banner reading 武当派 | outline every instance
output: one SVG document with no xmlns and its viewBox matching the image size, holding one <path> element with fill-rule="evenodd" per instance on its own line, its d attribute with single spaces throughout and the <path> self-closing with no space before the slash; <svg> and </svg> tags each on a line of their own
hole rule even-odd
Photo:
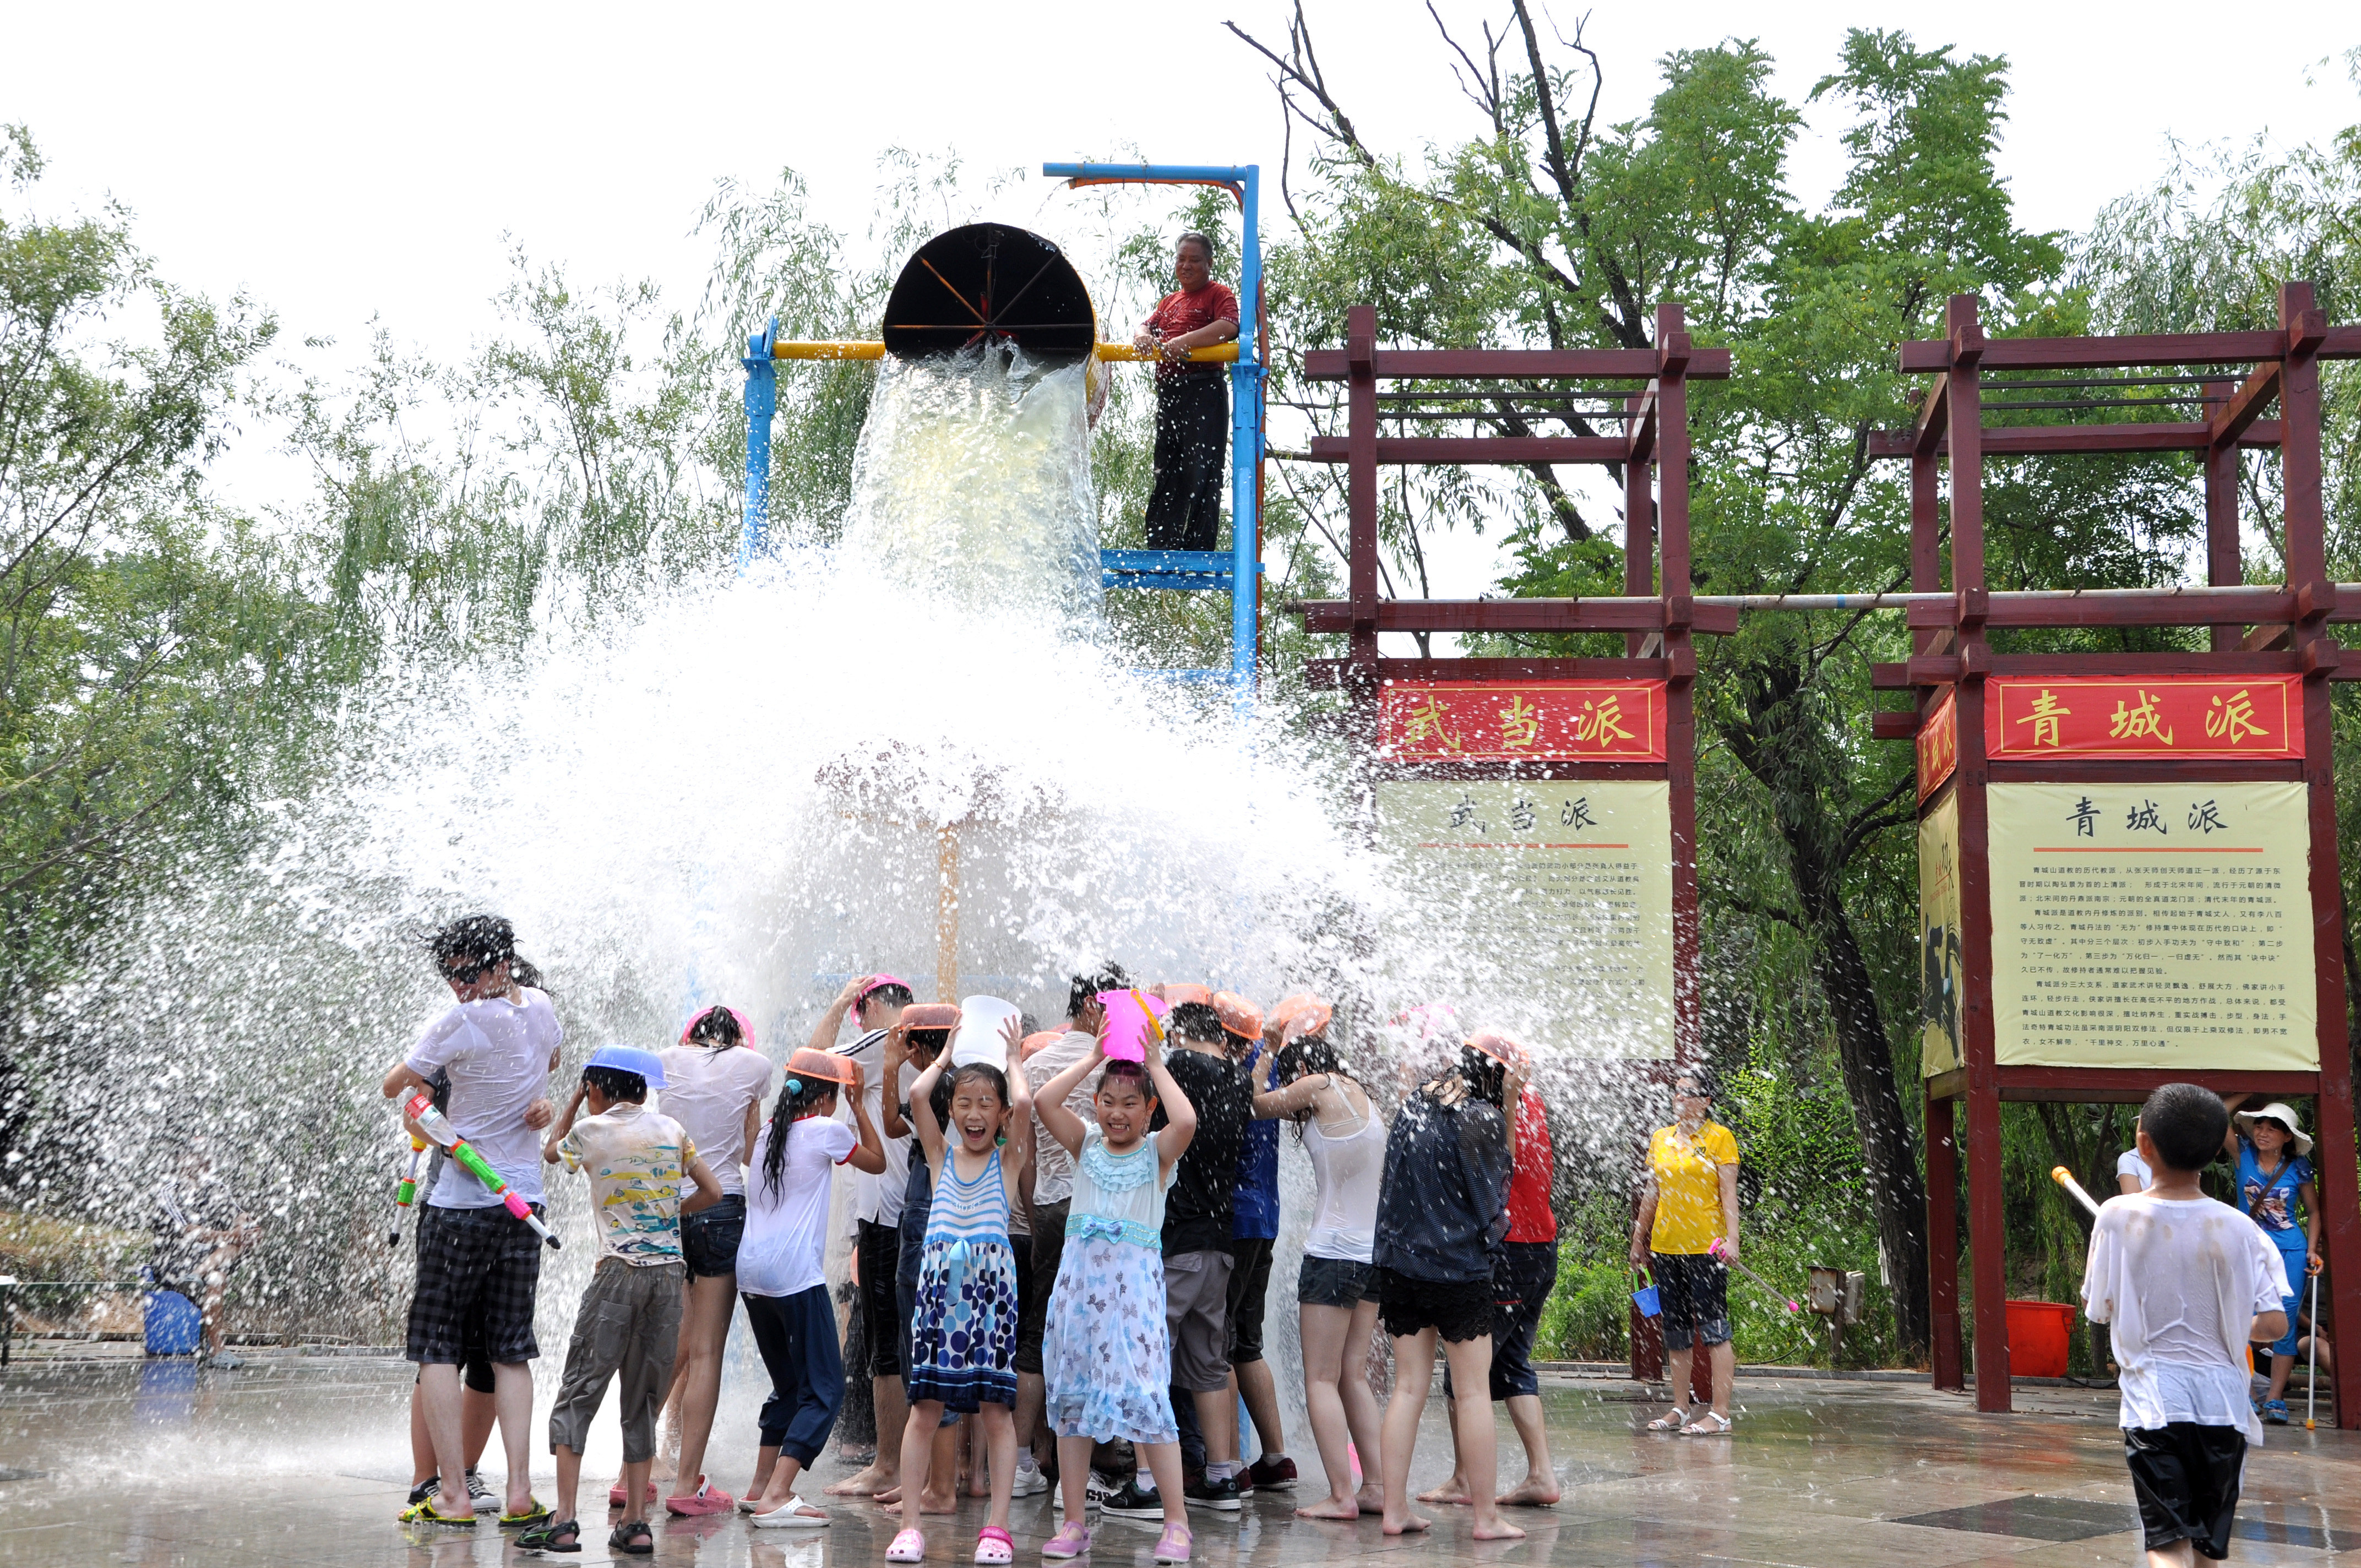
<svg viewBox="0 0 2361 1568">
<path fill-rule="evenodd" d="M 1992 784 L 1987 792 L 1996 1062 L 2005 1065 L 2313 1071 L 2318 1066 L 2307 799 L 2302 783 L 2156 783 L 2135 784 Z"/>
<path fill-rule="evenodd" d="M 1664 1059 L 1674 1056 L 1675 970 L 1670 787 L 1663 779 L 1554 781 L 1394 781 L 1376 786 L 1380 845 L 1393 857 L 1393 875 L 1407 907 L 1394 940 L 1415 949 L 1416 970 L 1450 992 L 1432 998 L 1455 1006 L 1462 1018 L 1522 1030 L 1525 1043 L 1587 1058 Z"/>
</svg>

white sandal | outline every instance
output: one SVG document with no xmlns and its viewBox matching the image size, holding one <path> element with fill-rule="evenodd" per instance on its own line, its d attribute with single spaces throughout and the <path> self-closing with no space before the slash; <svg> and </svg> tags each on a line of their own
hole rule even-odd
<svg viewBox="0 0 2361 1568">
<path fill-rule="evenodd" d="M 755 1512 L 749 1521 L 755 1529 L 788 1528 L 807 1529 L 826 1528 L 831 1524 L 830 1517 L 796 1495 L 792 1495 L 780 1508 L 767 1512 Z M 808 1515 L 803 1511 L 807 1508 L 814 1508 Z"/>
<path fill-rule="evenodd" d="M 1689 1423 L 1685 1430 L 1685 1435 L 1726 1435 L 1732 1431 L 1735 1423 L 1730 1418 L 1709 1412 Z"/>
<path fill-rule="evenodd" d="M 1689 1412 L 1686 1408 L 1676 1406 L 1664 1416 L 1650 1421 L 1646 1430 L 1679 1434 L 1685 1431 L 1689 1419 Z"/>
</svg>

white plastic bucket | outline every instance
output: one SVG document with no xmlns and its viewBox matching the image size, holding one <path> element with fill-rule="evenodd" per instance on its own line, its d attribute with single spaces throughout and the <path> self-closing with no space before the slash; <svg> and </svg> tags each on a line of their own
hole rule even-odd
<svg viewBox="0 0 2361 1568">
<path fill-rule="evenodd" d="M 980 1062 L 1006 1071 L 1006 1049 L 1003 1033 L 1006 1022 L 1021 1017 L 1021 1010 L 1016 1005 L 990 995 L 974 995 L 961 1001 L 961 1023 L 951 1042 L 951 1064 L 954 1068 Z"/>
</svg>

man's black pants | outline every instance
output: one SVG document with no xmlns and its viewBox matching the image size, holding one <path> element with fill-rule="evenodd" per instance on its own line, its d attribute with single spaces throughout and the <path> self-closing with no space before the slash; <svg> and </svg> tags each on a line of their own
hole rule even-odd
<svg viewBox="0 0 2361 1568">
<path fill-rule="evenodd" d="M 1219 372 L 1179 375 L 1158 380 L 1155 424 L 1154 486 L 1145 512 L 1147 543 L 1149 549 L 1210 551 L 1216 547 L 1226 460 L 1229 412 L 1224 376 Z"/>
</svg>

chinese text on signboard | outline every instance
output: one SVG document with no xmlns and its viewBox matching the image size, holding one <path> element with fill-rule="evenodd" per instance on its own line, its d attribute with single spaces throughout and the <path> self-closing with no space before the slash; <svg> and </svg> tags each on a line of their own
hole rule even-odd
<svg viewBox="0 0 2361 1568">
<path fill-rule="evenodd" d="M 1379 704 L 1381 750 L 1403 761 L 1569 761 L 1663 762 L 1665 759 L 1665 682 L 1650 680 L 1499 682 L 1394 680 L 1384 683 Z"/>
</svg>

